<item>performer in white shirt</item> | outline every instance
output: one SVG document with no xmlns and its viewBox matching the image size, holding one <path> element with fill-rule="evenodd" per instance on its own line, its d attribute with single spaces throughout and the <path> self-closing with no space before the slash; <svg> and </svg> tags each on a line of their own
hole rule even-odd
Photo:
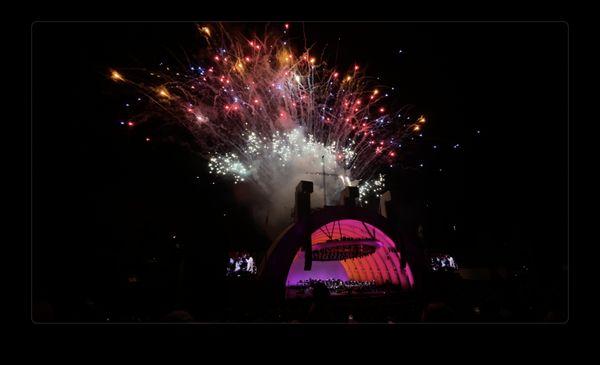
<svg viewBox="0 0 600 365">
<path fill-rule="evenodd" d="M 254 262 L 253 258 L 250 255 L 247 260 L 247 271 L 252 272 L 250 273 L 255 273 L 255 269 Z"/>
</svg>

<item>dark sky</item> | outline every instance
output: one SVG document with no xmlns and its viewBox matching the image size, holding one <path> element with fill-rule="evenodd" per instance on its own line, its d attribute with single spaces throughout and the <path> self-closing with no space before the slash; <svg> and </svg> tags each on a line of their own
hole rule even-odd
<svg viewBox="0 0 600 365">
<path fill-rule="evenodd" d="M 431 206 L 430 214 L 438 224 L 438 242 L 466 260 L 477 262 L 478 256 L 498 250 L 524 252 L 546 270 L 558 270 L 566 252 L 567 31 L 562 23 L 305 23 L 304 30 L 308 41 L 327 46 L 328 58 L 348 66 L 356 62 L 397 91 L 393 98 L 400 104 L 411 104 L 428 117 L 428 126 L 417 156 L 426 165 L 419 171 L 422 193 Z M 261 241 L 248 215 L 235 204 L 228 184 L 209 185 L 205 163 L 176 143 L 162 140 L 161 131 L 122 127 L 117 122 L 126 115 L 122 104 L 132 95 L 117 89 L 106 77 L 109 67 L 155 67 L 159 62 L 192 53 L 198 46 L 198 36 L 192 23 L 37 23 L 33 30 L 33 116 L 34 254 L 39 289 L 58 281 L 80 286 L 88 279 L 104 281 L 97 273 L 113 273 L 146 255 L 171 253 L 164 243 L 172 233 L 195 246 L 197 256 L 216 258 L 248 237 Z M 302 23 L 291 23 L 291 36 L 301 37 Z M 220 265 L 207 260 L 204 275 Z M 263 24 L 236 24 L 240 27 L 263 29 Z M 457 233 L 445 232 L 453 224 L 457 224 Z M 146 136 L 152 136 L 152 143 L 144 142 Z"/>
</svg>

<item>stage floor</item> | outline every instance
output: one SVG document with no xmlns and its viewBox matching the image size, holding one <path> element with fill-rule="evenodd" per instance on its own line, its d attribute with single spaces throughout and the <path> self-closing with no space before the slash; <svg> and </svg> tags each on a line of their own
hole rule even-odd
<svg viewBox="0 0 600 365">
<path fill-rule="evenodd" d="M 377 290 L 373 290 L 361 292 L 362 291 L 354 291 L 350 292 L 342 291 L 343 292 L 330 291 L 330 295 L 333 297 L 379 297 L 384 296 L 390 294 L 381 288 Z M 312 296 L 310 290 L 303 289 L 291 287 L 286 287 L 286 298 L 290 299 L 297 298 L 308 298 Z"/>
</svg>

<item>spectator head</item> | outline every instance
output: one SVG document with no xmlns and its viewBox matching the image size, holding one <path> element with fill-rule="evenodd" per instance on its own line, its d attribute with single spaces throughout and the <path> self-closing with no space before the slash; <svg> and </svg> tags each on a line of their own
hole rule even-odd
<svg viewBox="0 0 600 365">
<path fill-rule="evenodd" d="M 454 312 L 448 305 L 443 302 L 432 302 L 427 304 L 422 313 L 422 321 L 429 322 L 446 322 L 455 320 Z"/>
</svg>

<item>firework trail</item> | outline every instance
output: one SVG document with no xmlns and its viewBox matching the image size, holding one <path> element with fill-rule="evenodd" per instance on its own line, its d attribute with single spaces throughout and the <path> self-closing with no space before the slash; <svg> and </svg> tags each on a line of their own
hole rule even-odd
<svg viewBox="0 0 600 365">
<path fill-rule="evenodd" d="M 236 182 L 248 182 L 257 187 L 265 203 L 265 209 L 273 216 L 289 216 L 295 185 L 301 180 L 314 180 L 313 206 L 323 205 L 323 183 L 315 176 L 325 167 L 328 204 L 335 204 L 344 185 L 359 186 L 361 202 L 365 203 L 369 194 L 379 195 L 384 187 L 384 176 L 380 173 L 382 166 L 394 163 L 403 139 L 422 129 L 425 117 L 410 115 L 407 110 L 390 111 L 383 103 L 386 95 L 381 86 L 373 86 L 373 80 L 366 77 L 357 64 L 345 71 L 329 67 L 306 48 L 298 54 L 284 38 L 268 34 L 261 38 L 228 33 L 222 25 L 197 26 L 207 41 L 206 56 L 202 61 L 177 70 L 155 71 L 132 71 L 126 76 L 113 69 L 110 77 L 115 81 L 133 85 L 150 100 L 144 111 L 145 117 L 158 113 L 162 119 L 184 126 L 192 135 L 201 155 L 207 159 L 211 173 L 232 178 Z"/>
</svg>

